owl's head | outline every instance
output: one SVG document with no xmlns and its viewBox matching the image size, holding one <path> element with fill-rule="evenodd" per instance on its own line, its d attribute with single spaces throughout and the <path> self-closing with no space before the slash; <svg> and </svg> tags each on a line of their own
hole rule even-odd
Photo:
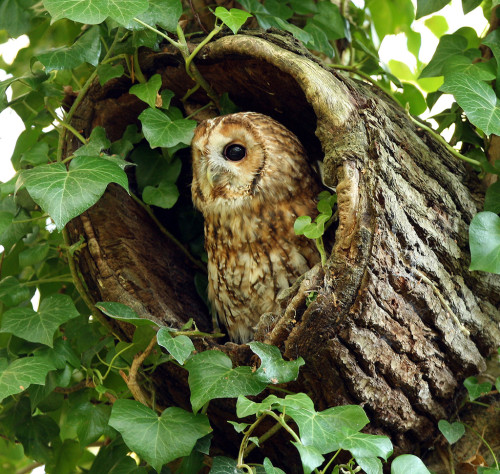
<svg viewBox="0 0 500 474">
<path fill-rule="evenodd" d="M 194 205 L 205 214 L 239 208 L 246 205 L 251 205 L 257 200 L 267 203 L 292 197 L 305 177 L 310 175 L 310 169 L 304 149 L 295 135 L 278 122 L 267 116 L 252 112 L 243 112 L 218 117 L 204 121 L 197 126 L 192 143 L 193 171 L 192 194 Z"/>
</svg>

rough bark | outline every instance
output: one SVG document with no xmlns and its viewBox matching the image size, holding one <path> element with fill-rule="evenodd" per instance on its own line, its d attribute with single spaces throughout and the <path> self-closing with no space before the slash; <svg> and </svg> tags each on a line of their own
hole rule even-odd
<svg viewBox="0 0 500 474">
<path fill-rule="evenodd" d="M 297 134 L 313 159 L 324 159 L 326 183 L 337 187 L 339 214 L 334 246 L 324 272 L 317 267 L 291 292 L 280 319 L 259 329 L 259 339 L 279 346 L 287 358 L 303 357 L 306 363 L 292 389 L 311 393 L 318 409 L 346 403 L 362 404 L 371 418 L 371 431 L 389 434 L 396 445 L 408 452 L 435 436 L 437 421 L 454 413 L 464 378 L 484 370 L 486 358 L 500 341 L 500 277 L 468 270 L 468 224 L 483 202 L 484 193 L 474 172 L 447 152 L 438 142 L 414 125 L 398 105 L 372 87 L 351 80 L 339 72 L 328 70 L 291 38 L 277 33 L 225 36 L 205 46 L 195 60 L 201 72 L 219 94 L 226 92 L 241 109 L 261 112 L 276 118 Z M 70 224 L 75 241 L 82 234 L 89 245 L 81 254 L 80 267 L 94 299 L 125 302 L 142 315 L 178 327 L 190 316 L 202 327 L 209 327 L 209 316 L 195 292 L 192 276 L 196 270 L 142 209 L 120 189 L 112 188 L 95 206 Z M 74 124 L 88 136 L 95 125 L 103 125 L 112 139 L 118 139 L 127 124 L 135 122 L 143 105 L 127 93 L 129 83 L 118 79 L 101 88 L 96 84 L 81 106 Z M 159 53 L 143 50 L 140 63 L 145 76 L 161 73 L 164 86 L 182 97 L 191 84 L 178 53 L 168 48 Z M 187 405 L 188 392 L 185 374 L 168 367 L 158 378 L 164 402 Z M 230 402 L 212 403 L 211 422 L 225 439 L 214 438 L 214 444 L 221 452 L 230 452 L 237 438 L 221 418 L 234 411 Z M 218 348 L 228 353 L 236 364 L 250 363 L 251 354 L 246 347 L 229 344 Z M 205 95 L 199 91 L 190 98 L 191 110 L 207 102 Z M 284 451 L 278 440 L 263 447 L 264 455 Z M 305 290 L 316 289 L 319 297 L 306 309 Z M 198 349 L 218 346 L 210 341 L 199 341 Z M 287 472 L 295 472 L 294 467 L 278 456 Z"/>
</svg>

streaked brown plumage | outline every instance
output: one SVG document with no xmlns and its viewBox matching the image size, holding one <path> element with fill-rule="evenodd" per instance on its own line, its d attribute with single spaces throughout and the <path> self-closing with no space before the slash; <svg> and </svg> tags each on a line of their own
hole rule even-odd
<svg viewBox="0 0 500 474">
<path fill-rule="evenodd" d="M 313 241 L 301 236 L 296 236 L 293 229 L 295 219 L 302 215 L 316 216 L 317 195 L 322 190 L 319 180 L 308 162 L 304 148 L 294 134 L 269 116 L 251 112 L 241 112 L 204 121 L 197 127 L 192 143 L 193 167 L 192 197 L 195 205 L 205 217 L 205 244 L 208 255 L 208 297 L 233 341 L 246 342 L 252 338 L 255 327 L 263 313 L 279 310 L 276 297 L 280 290 L 290 286 L 295 279 L 319 261 L 319 255 Z"/>
</svg>

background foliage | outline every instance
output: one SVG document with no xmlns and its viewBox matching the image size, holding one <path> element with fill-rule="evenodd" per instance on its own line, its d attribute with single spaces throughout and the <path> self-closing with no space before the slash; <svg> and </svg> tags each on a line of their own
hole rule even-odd
<svg viewBox="0 0 500 474">
<path fill-rule="evenodd" d="M 158 50 L 161 41 L 168 41 L 181 50 L 193 78 L 224 111 L 231 104 L 227 97 L 215 98 L 192 63 L 195 54 L 188 51 L 186 37 L 199 29 L 193 10 L 179 0 L 90 0 L 84 3 L 76 0 L 4 0 L 0 5 L 0 42 L 26 34 L 30 45 L 20 51 L 13 65 L 0 61 L 0 67 L 12 76 L 0 84 L 0 111 L 10 106 L 23 119 L 26 129 L 20 136 L 11 159 L 17 174 L 10 182 L 0 184 L 1 304 L 0 341 L 0 464 L 3 473 L 27 472 L 41 463 L 48 472 L 195 473 L 208 463 L 213 473 L 258 472 L 281 473 L 267 457 L 260 466 L 245 464 L 247 454 L 278 429 L 286 429 L 302 460 L 304 472 L 339 472 L 334 460 L 340 450 L 350 451 L 352 458 L 343 468 L 351 473 L 358 465 L 367 473 L 378 473 L 393 451 L 389 438 L 360 433 L 369 421 L 360 406 L 336 407 L 318 413 L 308 395 L 275 393 L 257 404 L 246 397 L 297 377 L 303 360 L 284 361 L 276 348 L 254 342 L 249 345 L 262 362 L 259 368 L 232 367 L 230 359 L 220 352 L 195 353 L 191 338 L 202 335 L 191 323 L 179 331 L 157 327 L 118 303 L 90 304 L 74 264 L 83 241 L 71 246 L 65 228 L 67 222 L 93 205 L 113 181 L 129 191 L 125 168 L 132 165 L 142 205 L 170 209 L 179 201 L 178 177 L 188 167 L 183 150 L 189 145 L 196 122 L 172 104 L 173 92 L 160 90 L 161 76 L 143 77 L 136 58 L 139 46 Z M 454 125 L 450 151 L 469 162 L 486 181 L 500 172 L 500 166 L 490 158 L 498 154 L 500 127 L 499 85 L 500 55 L 496 9 L 499 0 L 462 0 L 464 13 L 481 6 L 492 27 L 481 37 L 468 26 L 449 34 L 446 19 L 438 12 L 448 1 L 410 0 L 367 0 L 362 8 L 344 0 L 338 4 L 325 0 L 240 0 L 241 9 L 215 8 L 215 25 L 207 40 L 227 26 L 235 34 L 243 24 L 287 30 L 330 65 L 385 90 L 416 116 L 431 108 L 443 93 L 453 94 L 453 105 L 436 115 L 437 134 Z M 120 140 L 110 143 L 103 128 L 95 128 L 88 140 L 70 126 L 72 115 L 93 80 L 103 83 L 124 74 L 135 83 L 129 90 L 148 105 L 139 118 L 143 129 L 130 126 Z M 470 225 L 471 271 L 500 272 L 500 182 L 489 185 L 484 208 Z M 238 459 L 208 456 L 212 430 L 205 412 L 211 399 L 237 396 L 236 415 L 247 422 L 232 423 L 243 439 Z M 160 363 L 173 363 L 188 371 L 192 412 L 176 407 L 157 407 L 147 379 Z M 404 33 L 418 66 L 415 70 L 395 60 L 383 65 L 377 51 L 385 35 Z M 429 64 L 419 61 L 421 35 L 412 28 L 414 19 L 427 16 L 425 23 L 440 42 Z M 98 311 L 137 325 L 132 343 L 116 340 Z M 428 472 L 421 460 L 408 454 L 391 461 L 393 473 Z M 319 240 L 332 211 L 330 207 L 322 212 L 326 219 L 299 223 L 299 231 Z M 195 258 L 204 259 L 200 236 L 179 226 L 179 238 L 188 244 Z M 456 442 L 466 429 L 461 423 L 442 420 L 439 427 L 450 444 Z M 470 378 L 466 385 L 472 401 L 491 391 L 493 386 Z M 83 143 L 73 156 L 63 157 L 63 142 L 71 132 Z M 259 439 L 251 434 L 264 417 L 275 419 L 275 427 Z M 70 109 L 62 109 L 64 94 L 79 93 Z M 500 472 L 493 450 L 494 466 L 481 472 Z M 37 291 L 40 303 L 34 311 L 31 301 Z"/>
</svg>

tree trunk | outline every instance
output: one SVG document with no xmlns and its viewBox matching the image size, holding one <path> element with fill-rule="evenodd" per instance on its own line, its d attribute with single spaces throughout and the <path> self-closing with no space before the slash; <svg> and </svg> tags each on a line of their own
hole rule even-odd
<svg viewBox="0 0 500 474">
<path fill-rule="evenodd" d="M 318 410 L 341 404 L 362 404 L 371 419 L 371 432 L 388 434 L 399 448 L 408 452 L 436 435 L 437 420 L 451 416 L 462 393 L 462 380 L 485 369 L 485 359 L 500 342 L 500 276 L 469 271 L 468 224 L 482 205 L 485 193 L 474 171 L 447 152 L 443 146 L 413 124 L 402 109 L 380 91 L 323 66 L 290 36 L 278 33 L 226 36 L 206 45 L 195 58 L 198 69 L 219 95 L 225 92 L 243 110 L 254 110 L 274 117 L 298 135 L 312 159 L 324 159 L 326 184 L 337 187 L 339 219 L 334 246 L 325 269 L 315 268 L 291 291 L 281 317 L 269 327 L 262 325 L 256 338 L 279 346 L 286 357 L 306 359 L 299 380 L 287 388 L 312 394 Z M 94 300 L 126 302 L 140 314 L 177 328 L 191 316 L 201 328 L 208 329 L 210 319 L 193 286 L 194 267 L 148 216 L 123 190 L 111 186 L 100 202 L 69 225 L 74 240 L 83 234 L 88 245 L 81 255 L 80 267 Z M 131 83 L 120 78 L 100 87 L 97 83 L 81 105 L 73 124 L 87 136 L 95 125 L 103 125 L 111 139 L 119 139 L 127 124 L 136 122 L 143 105 L 127 92 Z M 141 69 L 147 77 L 160 72 L 164 86 L 181 97 L 193 86 L 176 51 L 167 47 L 163 52 L 141 51 Z M 234 402 L 214 401 L 208 413 L 217 432 L 212 445 L 230 455 L 239 438 L 223 418 L 234 418 Z M 155 375 L 163 402 L 188 405 L 186 374 L 168 366 L 162 375 Z M 200 340 L 197 349 L 216 347 L 227 352 L 236 364 L 250 363 L 251 353 L 246 347 Z M 190 111 L 207 103 L 206 95 L 199 91 L 189 98 Z M 283 452 L 282 442 L 274 441 L 263 447 L 263 453 Z M 318 298 L 306 308 L 306 291 L 318 290 Z M 281 468 L 296 472 L 280 454 Z M 218 439 L 217 428 L 225 434 Z"/>
</svg>

